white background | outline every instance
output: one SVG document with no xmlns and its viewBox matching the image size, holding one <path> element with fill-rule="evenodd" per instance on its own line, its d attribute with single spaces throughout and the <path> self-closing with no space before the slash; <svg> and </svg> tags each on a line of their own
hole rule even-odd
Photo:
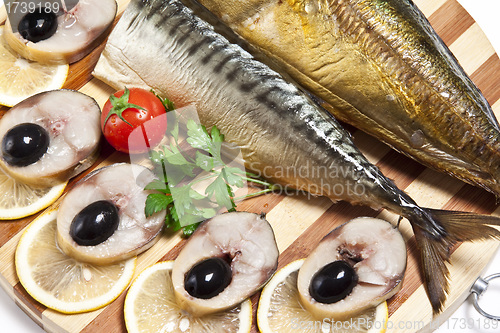
<svg viewBox="0 0 500 333">
<path fill-rule="evenodd" d="M 480 26 L 488 37 L 498 54 L 500 54 L 500 0 L 457 0 L 472 16 Z M 31 333 L 40 333 L 44 332 L 41 328 L 34 323 L 22 310 L 16 306 L 13 300 L 0 288 L 0 323 L 2 332 Z M 458 332 L 491 332 L 500 331 L 500 328 L 496 330 L 488 328 L 488 324 L 474 309 L 468 300 L 451 316 L 450 320 L 439 329 L 439 333 Z M 485 294 L 484 301 L 495 301 L 498 315 L 500 315 L 500 310 L 498 298 L 500 295 L 498 284 L 492 282 L 489 295 Z M 484 276 L 495 273 L 500 273 L 500 253 L 496 257 L 491 263 Z M 491 73 L 491 75 L 500 75 L 500 73 Z M 4 0 L 0 0 L 0 5 L 3 1 Z"/>
</svg>

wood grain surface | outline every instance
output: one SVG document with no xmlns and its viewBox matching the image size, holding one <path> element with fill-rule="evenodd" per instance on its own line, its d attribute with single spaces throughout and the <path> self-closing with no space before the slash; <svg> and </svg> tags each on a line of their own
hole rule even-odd
<svg viewBox="0 0 500 333">
<path fill-rule="evenodd" d="M 307 256 L 321 238 L 334 228 L 352 218 L 359 216 L 378 216 L 396 224 L 399 217 L 386 211 L 377 212 L 366 207 L 352 206 L 344 202 L 334 204 L 327 198 L 293 195 L 271 194 L 241 202 L 237 209 L 259 213 L 264 212 L 274 229 L 280 253 L 279 268 L 293 260 Z M 402 221 L 400 228 L 408 244 L 408 264 L 402 290 L 389 301 L 389 316 L 388 332 L 402 332 L 431 331 L 447 318 L 466 297 L 470 288 L 500 244 L 494 241 L 461 244 L 454 249 L 449 267 L 451 274 L 451 287 L 444 313 L 434 318 L 422 284 L 415 241 L 409 223 Z M 384 174 L 393 180 L 422 206 L 490 214 L 499 214 L 494 196 L 484 191 L 428 169 L 402 155 L 395 152 L 364 133 L 349 128 L 353 134 L 355 142 L 372 163 L 376 164 Z M 490 103 L 498 117 L 500 113 L 500 74 L 500 61 L 492 46 L 469 14 L 454 0 L 416 0 L 415 2 L 427 17 Z M 30 297 L 20 284 L 15 272 L 14 255 L 18 240 L 23 230 L 38 215 L 0 224 L 0 284 L 12 298 L 14 303 L 21 307 L 29 317 L 49 332 L 126 332 L 123 316 L 123 304 L 125 293 L 105 308 L 84 314 L 66 315 L 48 309 Z M 64 88 L 77 89 L 95 98 L 101 106 L 114 90 L 92 77 L 91 73 L 104 46 L 102 45 L 78 63 L 70 65 L 70 73 Z M 184 241 L 179 236 L 165 234 L 157 244 L 139 256 L 136 274 L 157 261 L 175 258 Z M 128 156 L 115 152 L 104 142 L 100 158 L 88 171 L 69 182 L 67 190 L 79 179 L 93 169 L 116 162 L 129 161 Z M 118 0 L 120 14 L 124 9 L 128 0 Z M 258 298 L 257 293 L 252 299 L 255 308 Z M 258 331 L 254 322 L 253 331 Z M 6 108 L 1 108 L 0 112 L 5 112 Z"/>
</svg>

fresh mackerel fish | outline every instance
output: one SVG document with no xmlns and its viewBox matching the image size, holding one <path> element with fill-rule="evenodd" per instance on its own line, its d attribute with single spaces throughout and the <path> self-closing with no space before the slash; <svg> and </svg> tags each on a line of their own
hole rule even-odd
<svg viewBox="0 0 500 333">
<path fill-rule="evenodd" d="M 178 0 L 132 0 L 112 33 L 95 69 L 95 76 L 119 90 L 129 85 L 150 88 L 170 99 L 178 106 L 196 105 L 201 122 L 208 127 L 216 125 L 229 141 L 240 147 L 247 167 L 252 171 L 265 176 L 274 182 L 328 197 L 335 201 L 342 200 L 379 209 L 386 208 L 408 219 L 411 223 L 421 250 L 422 267 L 429 296 L 434 309 L 438 311 L 446 297 L 448 272 L 445 263 L 449 258 L 448 248 L 458 241 L 500 237 L 500 233 L 487 224 L 499 225 L 499 219 L 494 217 L 421 208 L 363 156 L 353 143 L 349 135 L 328 113 L 309 100 L 307 96 L 275 72 L 256 60 L 239 46 L 229 42 Z M 343 177 L 334 177 L 324 170 L 352 170 Z M 286 172 L 299 169 L 303 172 Z M 358 190 L 353 190 L 353 184 L 357 185 Z"/>
<path fill-rule="evenodd" d="M 324 106 L 336 117 L 372 135 L 425 165 L 487 190 L 500 198 L 500 137 L 499 126 L 488 103 L 412 0 L 198 0 L 235 32 L 265 54 L 298 83 L 326 102 Z"/>
</svg>

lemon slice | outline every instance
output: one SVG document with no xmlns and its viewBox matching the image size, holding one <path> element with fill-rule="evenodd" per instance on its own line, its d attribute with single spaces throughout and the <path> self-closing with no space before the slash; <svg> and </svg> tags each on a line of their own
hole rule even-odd
<svg viewBox="0 0 500 333">
<path fill-rule="evenodd" d="M 0 0 L 0 24 L 4 23 L 7 17 L 7 14 L 5 6 L 3 0 Z"/>
<path fill-rule="evenodd" d="M 136 257 L 114 265 L 104 266 L 95 266 L 79 262 L 61 252 L 58 248 L 56 242 L 56 222 L 57 210 L 54 209 L 43 213 L 29 225 L 23 233 L 18 244 L 15 255 L 15 263 L 17 274 L 21 283 L 28 293 L 36 300 L 47 307 L 63 313 L 77 313 L 91 311 L 102 307 L 110 303 L 120 295 L 127 287 L 132 279 L 136 264 Z"/>
<path fill-rule="evenodd" d="M 225 311 L 199 317 L 195 317 L 180 309 L 175 300 L 174 291 L 171 278 L 171 273 L 174 261 L 166 261 L 154 264 L 142 272 L 133 282 L 126 296 L 124 307 L 124 314 L 126 326 L 129 333 L 142 332 L 175 332 L 184 333 L 189 332 L 196 333 L 200 332 L 215 333 L 237 332 L 241 333 L 250 331 L 252 319 L 252 304 L 248 299 L 235 308 Z"/>
<path fill-rule="evenodd" d="M 375 308 L 367 310 L 355 317 L 344 319 L 337 321 L 332 318 L 326 318 L 319 320 L 306 311 L 300 303 L 297 287 L 297 281 L 298 271 L 305 259 L 301 259 L 293 262 L 284 267 L 275 274 L 262 291 L 257 312 L 257 322 L 260 332 L 265 333 L 270 333 L 303 332 L 307 333 L 340 332 L 346 333 L 363 332 L 373 333 L 385 332 L 387 326 L 388 316 L 387 302 L 383 302 Z"/>
<path fill-rule="evenodd" d="M 27 60 L 18 55 L 8 46 L 3 37 L 4 26 L 0 26 L 0 104 L 10 107 L 35 94 L 45 91 L 59 89 L 64 85 L 68 74 L 69 68 L 68 64 L 58 65 L 51 65 L 41 64 Z"/>
<path fill-rule="evenodd" d="M 35 214 L 55 202 L 62 194 L 67 184 L 67 181 L 49 188 L 39 188 L 30 186 L 19 182 L 4 173 L 0 169 L 0 220 L 11 220 L 20 218 Z"/>
</svg>

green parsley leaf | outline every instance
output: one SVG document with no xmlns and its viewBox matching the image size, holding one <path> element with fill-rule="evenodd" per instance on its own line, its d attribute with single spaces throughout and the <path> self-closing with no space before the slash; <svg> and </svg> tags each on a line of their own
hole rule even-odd
<svg viewBox="0 0 500 333">
<path fill-rule="evenodd" d="M 189 190 L 189 197 L 194 200 L 202 200 L 206 198 L 206 197 L 191 188 Z"/>
<path fill-rule="evenodd" d="M 164 194 L 170 194 L 170 190 L 166 183 L 164 181 L 158 180 L 153 180 L 153 181 L 146 185 L 144 189 L 145 190 L 155 190 L 160 192 Z"/>
<path fill-rule="evenodd" d="M 149 217 L 156 213 L 167 209 L 168 206 L 173 200 L 171 195 L 167 195 L 159 193 L 152 193 L 147 196 L 146 200 L 145 209 L 145 213 L 146 217 Z"/>
<path fill-rule="evenodd" d="M 231 196 L 228 192 L 227 185 L 224 178 L 223 173 L 220 173 L 217 177 L 206 189 L 206 194 L 210 197 L 215 197 L 217 204 L 221 207 L 228 209 L 233 207 L 233 204 Z"/>
<path fill-rule="evenodd" d="M 205 154 L 204 154 L 199 151 L 196 152 L 196 157 L 195 162 L 198 167 L 207 172 L 211 171 L 214 167 L 214 158 Z"/>
<path fill-rule="evenodd" d="M 219 129 L 215 126 L 213 126 L 211 130 L 211 137 L 213 142 L 216 143 L 220 143 L 224 142 L 224 135 L 221 134 Z"/>
<path fill-rule="evenodd" d="M 192 205 L 192 201 L 189 194 L 191 189 L 189 185 L 185 186 L 173 187 L 169 188 L 171 189 L 172 198 L 173 197 L 175 201 L 175 206 L 179 217 L 183 217 L 187 209 L 188 211 L 191 205 Z"/>
<path fill-rule="evenodd" d="M 163 98 L 156 93 L 156 92 L 151 89 L 150 91 L 161 101 L 164 107 L 167 112 L 169 111 L 173 111 L 175 108 L 174 103 L 167 98 Z"/>
<path fill-rule="evenodd" d="M 181 229 L 181 227 L 177 213 L 176 209 L 174 205 L 169 205 L 167 209 L 166 220 L 165 218 L 166 227 L 172 230 L 173 231 L 177 231 Z"/>
<path fill-rule="evenodd" d="M 249 194 L 238 199 L 259 195 L 275 190 L 272 185 L 236 167 L 227 166 L 222 157 L 221 148 L 224 141 L 224 136 L 217 127 L 213 126 L 209 133 L 205 126 L 196 123 L 193 119 L 189 119 L 186 124 L 186 136 L 184 144 L 179 144 L 179 123 L 172 124 L 171 134 L 174 142 L 158 151 L 150 152 L 150 159 L 154 166 L 154 170 L 159 179 L 148 184 L 144 189 L 160 192 L 148 195 L 145 212 L 150 215 L 162 210 L 166 210 L 165 222 L 168 229 L 175 231 L 182 229 L 184 236 L 188 236 L 194 231 L 201 221 L 215 216 L 219 210 L 224 209 L 234 212 L 236 208 L 233 187 L 243 188 L 249 181 L 267 188 L 256 193 Z M 203 195 L 197 188 L 207 183 Z"/>
<path fill-rule="evenodd" d="M 201 222 L 197 222 L 199 223 L 195 223 L 185 226 L 183 229 L 183 236 L 185 237 L 189 237 L 197 228 Z"/>
<path fill-rule="evenodd" d="M 242 171 L 238 168 L 234 167 L 226 167 L 222 170 L 224 170 L 224 174 L 225 180 L 228 184 L 228 185 L 235 186 L 242 188 L 245 184 L 244 180 L 241 175 Z"/>
<path fill-rule="evenodd" d="M 173 144 L 170 144 L 170 149 L 165 146 L 163 151 L 164 159 L 171 164 L 175 165 L 179 165 L 183 166 L 191 164 L 179 150 L 179 148 Z"/>
<path fill-rule="evenodd" d="M 187 123 L 188 133 L 187 131 L 188 136 L 187 141 L 193 148 L 197 149 L 201 149 L 210 153 L 211 153 L 212 144 L 212 140 L 205 126 L 196 124 L 195 120 L 189 119 Z"/>
</svg>

